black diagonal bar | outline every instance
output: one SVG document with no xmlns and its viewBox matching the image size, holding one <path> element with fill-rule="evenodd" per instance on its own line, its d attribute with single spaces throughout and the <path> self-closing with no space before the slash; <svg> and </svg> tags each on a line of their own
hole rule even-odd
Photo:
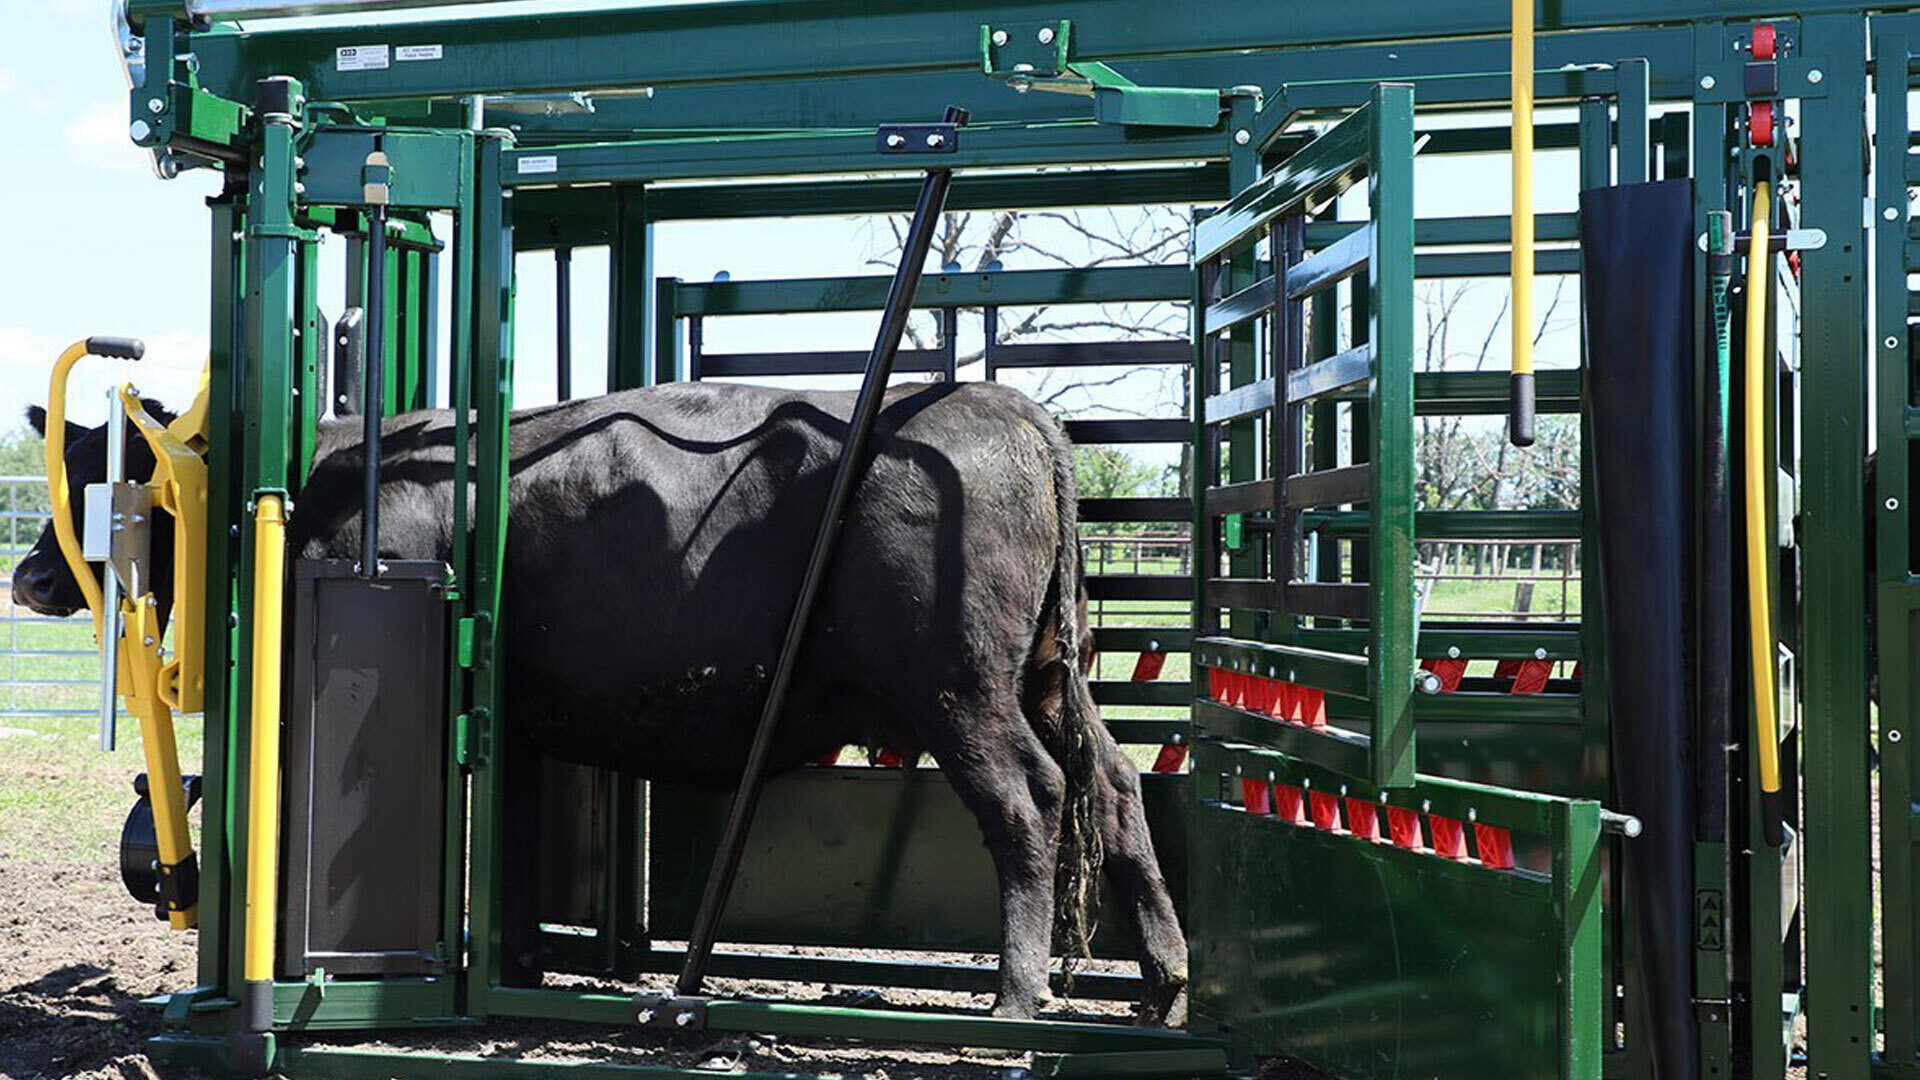
<svg viewBox="0 0 1920 1080">
<path fill-rule="evenodd" d="M 944 208 L 952 176 L 951 167 L 929 168 L 919 195 L 900 264 L 896 270 L 843 445 L 825 509 L 767 693 L 754 738 L 694 923 L 675 991 L 683 997 L 699 993 L 765 779 L 766 760 L 789 689 L 798 654 L 844 522 L 847 505 L 864 472 L 866 446 L 880 409 L 936 226 Z M 965 109 L 949 106 L 944 122 L 961 126 L 969 117 Z"/>
</svg>

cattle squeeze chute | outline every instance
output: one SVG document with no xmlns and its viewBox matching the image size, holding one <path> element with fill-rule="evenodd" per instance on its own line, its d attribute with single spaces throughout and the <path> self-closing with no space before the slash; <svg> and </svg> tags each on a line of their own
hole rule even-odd
<svg viewBox="0 0 1920 1080">
<path fill-rule="evenodd" d="M 57 523 L 15 574 L 15 598 L 46 611 L 93 610 L 108 648 L 104 678 L 140 716 L 146 768 L 123 856 L 135 894 L 200 939 L 194 983 L 165 998 L 161 1067 L 331 1076 L 680 1075 L 681 1068 L 342 1048 L 340 1032 L 538 1020 L 1033 1051 L 1032 1071 L 1062 1077 L 1245 1075 L 1281 1056 L 1336 1076 L 1656 1080 L 1920 1078 L 1913 656 L 1911 275 L 1920 267 L 1909 106 L 1920 20 L 1897 5 L 1805 0 L 1788 12 L 1698 0 L 1184 5 L 1135 0 L 903 5 L 767 0 L 525 15 L 484 7 L 350 19 L 419 2 L 121 0 L 115 21 L 131 84 L 129 133 L 163 177 L 214 169 L 207 390 L 176 418 L 123 389 L 126 430 L 64 423 L 65 373 L 138 348 L 99 338 L 63 358 L 46 418 Z M 897 276 L 691 281 L 656 274 L 657 230 L 697 223 L 915 210 Z M 922 266 L 942 203 L 949 212 L 1174 207 L 1192 221 L 1181 256 L 1041 268 Z M 1563 618 L 1449 616 L 1430 559 L 1448 544 L 1564 543 L 1580 602 Z M 998 381 L 1149 367 L 1175 373 L 1185 411 L 1053 419 Z M 1182 339 L 1014 339 L 1023 309 L 1183 303 Z M 514 411 L 515 330 L 538 256 L 551 252 L 560 404 Z M 744 351 L 720 345 L 730 319 L 824 313 L 881 320 L 873 350 Z M 1071 499 L 1073 460 L 1074 447 L 1138 447 L 1178 462 L 1174 494 Z M 1074 525 L 1185 527 L 1191 558 L 1171 568 L 1078 569 Z M 607 250 L 606 397 L 576 399 L 575 278 L 589 249 Z M 1432 428 L 1492 432 L 1487 502 L 1439 502 Z M 1464 363 L 1434 334 L 1435 291 L 1483 280 L 1487 346 Z M 811 997 L 818 984 L 998 995 L 998 1008 L 899 1009 Z M 202 776 L 179 776 L 170 717 L 205 711 Z M 1059 831 L 1105 850 L 1104 885 L 1057 863 Z M 1520 491 L 1517 461 L 1559 453 L 1559 489 Z M 1080 671 L 1081 652 L 1138 658 L 1136 680 Z M 1581 298 L 1576 330 L 1551 327 L 1557 284 Z M 1077 969 L 1076 903 L 1081 889 L 1098 918 Z M 1088 769 L 1060 749 L 1084 712 Z M 863 374 L 859 403 L 818 383 Z M 939 328 L 901 349 L 909 314 Z M 337 274 L 347 311 L 321 320 Z"/>
</svg>

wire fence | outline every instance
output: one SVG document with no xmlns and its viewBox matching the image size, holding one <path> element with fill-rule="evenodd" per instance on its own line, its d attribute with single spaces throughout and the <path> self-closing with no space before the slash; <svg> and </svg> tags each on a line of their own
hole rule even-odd
<svg viewBox="0 0 1920 1080">
<path fill-rule="evenodd" d="M 97 716 L 99 705 L 98 664 L 90 621 L 85 617 L 51 618 L 14 604 L 9 587 L 0 601 L 0 620 L 4 625 L 5 657 L 0 659 L 0 717 Z M 45 479 L 37 476 L 0 476 L 0 517 L 5 527 L 0 533 L 0 564 L 9 583 L 15 566 L 35 544 L 48 520 L 49 500 Z"/>
</svg>

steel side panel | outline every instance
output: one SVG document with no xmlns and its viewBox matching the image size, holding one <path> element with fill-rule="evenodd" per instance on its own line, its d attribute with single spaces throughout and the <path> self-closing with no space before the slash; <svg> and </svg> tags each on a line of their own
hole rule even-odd
<svg viewBox="0 0 1920 1080">
<path fill-rule="evenodd" d="M 859 767 L 805 768 L 769 783 L 747 841 L 743 863 L 719 934 L 724 942 L 998 952 L 1001 940 L 997 880 L 978 825 L 936 769 L 901 770 Z M 650 932 L 654 940 L 684 939 L 727 811 L 726 792 L 655 784 L 650 806 Z M 1143 799 L 1159 857 L 1177 906 L 1185 899 L 1185 776 L 1150 774 L 1142 777 Z M 1134 955 L 1124 918 L 1103 915 L 1095 946 L 1098 955 L 1124 957 Z"/>
<path fill-rule="evenodd" d="M 1283 1052 L 1347 1080 L 1415 1076 L 1437 1080 L 1560 1079 L 1563 1035 L 1557 1024 L 1564 959 L 1549 883 L 1537 877 L 1497 872 L 1248 814 L 1216 803 L 1197 806 L 1191 858 L 1213 872 L 1193 878 L 1189 923 L 1193 1010 L 1252 1041 L 1263 1052 Z"/>
</svg>

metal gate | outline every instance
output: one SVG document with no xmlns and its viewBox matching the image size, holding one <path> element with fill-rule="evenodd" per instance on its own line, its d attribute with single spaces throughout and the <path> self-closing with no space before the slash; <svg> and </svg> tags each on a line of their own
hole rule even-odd
<svg viewBox="0 0 1920 1080">
<path fill-rule="evenodd" d="M 1192 879 L 1194 1008 L 1205 1017 L 1341 1075 L 1599 1077 L 1603 990 L 1599 803 L 1416 772 L 1415 699 L 1458 675 L 1416 668 L 1418 616 L 1414 604 L 1413 87 L 1382 84 L 1340 122 L 1260 175 L 1196 229 L 1195 758 L 1190 857 L 1215 872 Z M 1338 197 L 1353 187 L 1366 193 L 1365 220 L 1337 222 Z M 1352 342 L 1340 349 L 1331 324 L 1343 300 L 1353 314 Z"/>
</svg>

